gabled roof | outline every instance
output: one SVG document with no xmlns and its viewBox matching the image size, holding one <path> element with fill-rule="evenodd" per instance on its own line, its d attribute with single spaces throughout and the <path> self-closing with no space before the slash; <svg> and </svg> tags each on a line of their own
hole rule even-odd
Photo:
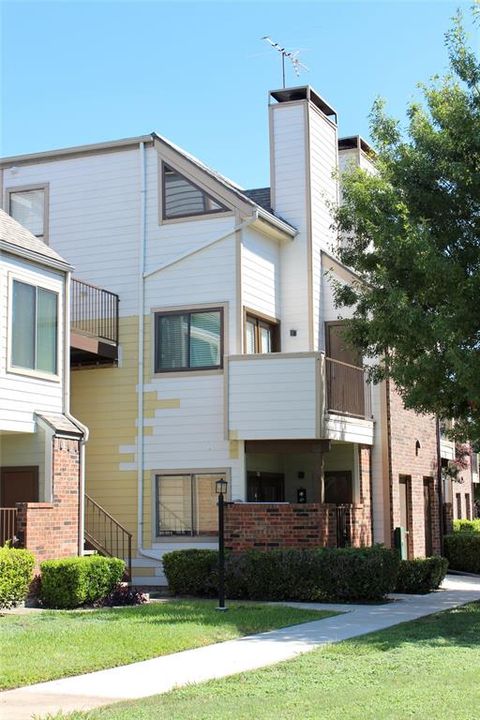
<svg viewBox="0 0 480 720">
<path fill-rule="evenodd" d="M 296 234 L 297 230 L 292 225 L 282 218 L 274 214 L 273 210 L 269 207 L 267 208 L 250 195 L 253 191 L 245 190 L 240 186 L 214 169 L 206 165 L 197 158 L 178 146 L 157 133 L 153 132 L 151 136 L 159 141 L 179 154 L 211 177 L 236 196 L 240 200 L 254 208 L 259 210 L 263 220 L 271 223 L 282 229 L 292 236 Z M 267 187 L 268 193 L 270 196 L 270 189 Z"/>
<path fill-rule="evenodd" d="M 0 209 L 0 249 L 17 255 L 26 256 L 30 259 L 45 265 L 55 267 L 60 267 L 64 270 L 69 270 L 73 268 L 56 252 L 10 216 L 4 211 Z"/>
<path fill-rule="evenodd" d="M 156 142 L 164 145 L 198 168 L 230 192 L 231 197 L 259 212 L 260 220 L 274 226 L 276 230 L 293 237 L 298 233 L 293 226 L 282 218 L 274 214 L 271 208 L 266 209 L 265 205 L 254 200 L 241 186 L 205 164 L 185 150 L 156 132 L 152 132 L 148 135 L 139 136 L 113 141 L 61 149 L 17 156 L 13 156 L 0 159 L 0 166 L 5 168 L 11 166 L 28 164 L 34 162 L 45 162 L 91 154 L 121 150 L 134 147 L 141 143 L 151 144 Z"/>
<path fill-rule="evenodd" d="M 245 195 L 258 205 L 262 207 L 269 212 L 273 212 L 271 205 L 271 190 L 269 186 L 264 188 L 260 188 L 245 190 L 243 191 Z"/>
</svg>

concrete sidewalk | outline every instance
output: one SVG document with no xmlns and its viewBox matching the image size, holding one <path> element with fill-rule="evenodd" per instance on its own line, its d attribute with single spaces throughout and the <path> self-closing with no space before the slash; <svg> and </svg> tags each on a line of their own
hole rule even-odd
<svg viewBox="0 0 480 720">
<path fill-rule="evenodd" d="M 394 602 L 381 605 L 355 605 L 300 603 L 291 603 L 292 606 L 343 611 L 342 615 L 178 653 L 120 667 L 38 684 L 0 693 L 0 718 L 7 720 L 30 720 L 33 714 L 43 715 L 60 711 L 85 710 L 122 700 L 136 699 L 166 692 L 175 687 L 222 677 L 274 664 L 312 650 L 321 645 L 337 642 L 462 605 L 480 599 L 480 579 L 466 576 L 449 576 L 442 585 L 442 590 L 424 596 L 394 595 Z"/>
</svg>

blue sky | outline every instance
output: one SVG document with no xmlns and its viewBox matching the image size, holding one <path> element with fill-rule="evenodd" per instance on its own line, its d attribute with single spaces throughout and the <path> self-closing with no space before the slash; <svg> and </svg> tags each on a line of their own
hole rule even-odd
<svg viewBox="0 0 480 720">
<path fill-rule="evenodd" d="M 390 113 L 402 119 L 408 101 L 419 94 L 415 84 L 447 69 L 447 58 L 443 37 L 457 6 L 467 9 L 471 3 L 460 0 L 351 2 L 238 1 L 234 2 L 165 2 L 158 0 L 131 2 L 118 0 L 37 2 L 3 0 L 1 76 L 2 108 L 1 155 L 14 155 L 138 135 L 155 130 L 244 186 L 253 187 L 268 184 L 267 91 L 281 86 L 280 57 L 259 38 L 267 34 L 290 49 L 301 48 L 301 61 L 310 68 L 298 80 L 288 67 L 286 85 L 311 84 L 339 113 L 340 136 L 359 133 L 368 139 L 368 115 L 375 96 L 385 96 Z"/>
</svg>

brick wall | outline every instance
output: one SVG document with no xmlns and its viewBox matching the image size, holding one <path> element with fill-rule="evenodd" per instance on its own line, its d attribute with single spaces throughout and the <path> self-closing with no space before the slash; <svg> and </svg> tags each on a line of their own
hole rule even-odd
<svg viewBox="0 0 480 720">
<path fill-rule="evenodd" d="M 368 446 L 359 446 L 360 495 L 360 503 L 352 506 L 351 511 L 351 523 L 352 545 L 356 547 L 368 546 L 372 544 L 372 522 L 371 477 L 371 448 Z"/>
<path fill-rule="evenodd" d="M 336 545 L 336 525 L 335 506 L 327 504 L 251 503 L 231 503 L 225 507 L 225 547 L 234 552 L 240 552 L 252 549 L 265 550 L 277 548 L 311 548 Z"/>
<path fill-rule="evenodd" d="M 53 441 L 53 501 L 49 503 L 17 503 L 18 514 L 17 519 L 17 534 L 22 540 L 22 544 L 35 554 L 37 565 L 43 560 L 78 555 L 79 492 L 80 486 L 80 449 L 78 440 L 55 437 Z"/>
<path fill-rule="evenodd" d="M 425 524 L 424 479 L 431 478 L 432 538 L 433 553 L 440 553 L 440 529 L 438 499 L 437 444 L 436 421 L 433 416 L 417 414 L 404 408 L 402 399 L 391 382 L 387 386 L 389 410 L 391 493 L 391 511 L 392 529 L 400 525 L 400 498 L 399 479 L 400 475 L 409 476 L 407 497 L 410 531 L 408 537 L 409 555 L 413 557 L 425 555 Z M 416 448 L 417 440 L 420 446 Z"/>
</svg>

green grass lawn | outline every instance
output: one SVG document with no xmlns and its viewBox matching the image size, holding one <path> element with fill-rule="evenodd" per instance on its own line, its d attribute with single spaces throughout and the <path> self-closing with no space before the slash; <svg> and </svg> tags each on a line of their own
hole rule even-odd
<svg viewBox="0 0 480 720">
<path fill-rule="evenodd" d="M 336 613 L 294 609 L 280 606 L 256 605 L 252 603 L 230 603 L 228 613 L 215 611 L 216 601 L 170 601 L 134 607 L 80 611 L 44 611 L 30 614 L 6 615 L 0 618 L 0 688 L 5 689 L 116 666 L 227 640 L 250 634 L 330 616 Z"/>
<path fill-rule="evenodd" d="M 59 720 L 66 717 L 72 720 L 209 720 L 404 720 L 472 720 L 480 715 L 480 602 L 459 609 L 439 614 L 324 648 L 272 667 L 173 691 L 167 694 L 130 703 L 122 703 L 85 714 L 77 713 L 66 716 L 54 716 Z"/>
</svg>

